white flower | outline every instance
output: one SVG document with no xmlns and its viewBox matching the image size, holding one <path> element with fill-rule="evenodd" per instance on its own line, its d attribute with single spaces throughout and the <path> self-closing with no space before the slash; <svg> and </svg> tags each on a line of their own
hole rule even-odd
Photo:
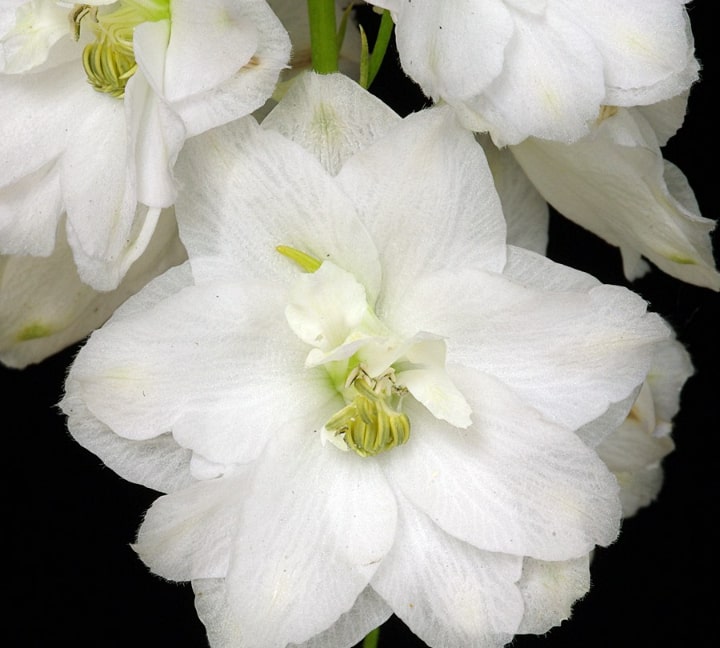
<svg viewBox="0 0 720 648">
<path fill-rule="evenodd" d="M 372 4 L 391 10 L 397 26 L 397 44 L 403 69 L 436 101 L 441 99 L 456 107 L 466 126 L 474 131 L 489 131 L 498 146 L 517 143 L 529 136 L 570 143 L 585 134 L 603 105 L 629 106 L 655 103 L 686 90 L 697 77 L 699 67 L 694 58 L 692 37 L 683 0 L 412 0 L 371 0 Z"/>
<path fill-rule="evenodd" d="M 667 273 L 684 281 L 720 291 L 720 275 L 715 267 L 710 236 L 716 222 L 701 216 L 693 192 L 681 170 L 663 159 L 660 148 L 679 128 L 685 113 L 685 97 L 679 96 L 672 100 L 651 106 L 608 110 L 588 136 L 570 145 L 531 138 L 509 149 L 538 191 L 563 215 L 621 249 L 625 274 L 630 280 L 641 276 L 647 269 L 642 255 Z"/>
<path fill-rule="evenodd" d="M 125 275 L 117 288 L 108 292 L 99 292 L 82 282 L 78 276 L 71 250 L 61 228 L 55 248 L 49 257 L 15 256 L 0 256 L 0 362 L 14 368 L 23 368 L 29 364 L 39 362 L 83 338 L 105 321 L 117 307 L 154 277 L 186 259 L 186 253 L 179 240 L 174 216 L 169 213 L 161 216 L 147 248 Z"/>
<path fill-rule="evenodd" d="M 0 165 L 0 253 L 49 257 L 55 248 L 56 231 L 64 213 L 67 238 L 82 281 L 99 290 L 112 290 L 149 243 L 161 209 L 173 204 L 176 192 L 172 169 L 184 139 L 246 114 L 263 104 L 272 92 L 280 70 L 288 63 L 290 43 L 287 34 L 264 0 L 215 0 L 200 3 L 187 0 L 127 0 L 74 4 L 32 0 L 0 9 L 0 90 L 3 100 L 0 110 L 0 136 L 4 144 Z"/>
<path fill-rule="evenodd" d="M 430 646 L 500 646 L 519 631 L 535 632 L 559 622 L 585 587 L 588 551 L 615 539 L 621 514 L 616 482 L 597 455 L 574 431 L 633 395 L 647 373 L 656 344 L 669 335 L 666 327 L 637 296 L 505 243 L 504 219 L 481 148 L 444 107 L 400 119 L 345 77 L 309 75 L 298 81 L 260 129 L 251 117 L 191 139 L 177 166 L 184 185 L 176 207 L 189 262 L 164 274 L 123 305 L 81 350 L 69 374 L 63 406 L 73 436 L 124 477 L 168 493 L 154 503 L 140 529 L 136 550 L 153 571 L 168 579 L 193 581 L 197 607 L 213 646 L 351 646 L 394 611 Z"/>
<path fill-rule="evenodd" d="M 675 448 L 670 435 L 673 419 L 680 407 L 680 393 L 685 382 L 694 372 L 688 353 L 678 341 L 672 339 L 659 346 L 651 369 L 626 420 L 596 447 L 598 453 L 618 479 L 624 518 L 632 516 L 641 508 L 651 503 L 659 493 L 664 475 L 660 461 Z"/>
</svg>

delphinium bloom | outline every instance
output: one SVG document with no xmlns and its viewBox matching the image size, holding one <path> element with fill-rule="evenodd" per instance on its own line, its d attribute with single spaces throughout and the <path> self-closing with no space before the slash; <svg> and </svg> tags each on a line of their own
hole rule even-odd
<svg viewBox="0 0 720 648">
<path fill-rule="evenodd" d="M 397 26 L 397 45 L 403 68 L 434 101 L 442 100 L 456 107 L 468 129 L 490 133 L 497 145 L 515 144 L 530 136 L 570 143 L 585 134 L 604 105 L 631 106 L 652 104 L 674 96 L 687 89 L 697 77 L 699 67 L 694 57 L 693 41 L 683 0 L 481 0 L 437 2 L 433 0 L 371 0 L 372 4 L 390 10 Z"/>
<path fill-rule="evenodd" d="M 148 245 L 161 211 L 173 204 L 176 191 L 172 168 L 184 139 L 251 112 L 266 101 L 289 57 L 290 43 L 285 29 L 264 0 L 215 0 L 200 3 L 189 0 L 127 0 L 73 4 L 40 0 L 11 3 L 0 11 L 0 134 L 3 144 L 0 160 L 0 254 L 49 257 L 54 251 L 58 226 L 64 227 L 80 279 L 97 290 L 112 290 Z"/>
<path fill-rule="evenodd" d="M 135 549 L 154 572 L 168 579 L 193 581 L 198 611 L 213 646 L 351 646 L 395 611 L 423 641 L 435 646 L 500 646 L 518 632 L 543 632 L 566 616 L 571 603 L 586 590 L 588 552 L 615 539 L 621 514 L 616 481 L 595 452 L 574 431 L 629 402 L 647 375 L 657 345 L 668 337 L 668 328 L 632 293 L 505 243 L 505 222 L 482 150 L 446 106 L 419 112 L 403 120 L 345 77 L 306 75 L 259 127 L 252 116 L 190 140 L 179 161 L 178 222 L 190 261 L 158 278 L 125 303 L 82 349 L 69 372 L 63 406 L 72 435 L 123 477 L 167 493 L 151 507 L 139 532 Z"/>
</svg>

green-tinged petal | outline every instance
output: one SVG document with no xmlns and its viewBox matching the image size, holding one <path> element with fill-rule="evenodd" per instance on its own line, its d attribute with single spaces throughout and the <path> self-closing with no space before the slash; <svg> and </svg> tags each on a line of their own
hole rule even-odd
<svg viewBox="0 0 720 648">
<path fill-rule="evenodd" d="M 316 155 L 328 172 L 335 175 L 350 156 L 377 139 L 400 121 L 399 117 L 384 103 L 363 89 L 356 83 L 343 75 L 319 75 L 309 72 L 299 76 L 282 100 L 263 121 L 263 127 L 278 131 Z"/>
<path fill-rule="evenodd" d="M 168 213 L 161 216 L 153 237 L 144 253 L 131 268 L 115 291 L 103 293 L 94 290 L 80 281 L 70 249 L 62 233 L 51 256 L 44 258 L 21 256 L 5 257 L 0 260 L 0 309 L 2 324 L 0 331 L 0 360 L 9 366 L 21 367 L 40 361 L 86 336 L 105 321 L 119 305 L 153 278 L 171 266 L 184 261 L 185 252 L 177 236 L 177 229 L 173 216 Z"/>
<path fill-rule="evenodd" d="M 642 254 L 664 271 L 684 281 L 720 290 L 720 275 L 715 268 L 709 234 L 715 225 L 714 221 L 701 217 L 692 193 L 683 175 L 675 167 L 663 162 L 656 138 L 650 126 L 638 110 L 621 110 L 604 120 L 590 136 L 571 145 L 529 139 L 512 149 L 514 155 L 538 190 L 560 213 L 614 245 Z M 625 266 L 635 269 L 637 257 Z"/>
</svg>

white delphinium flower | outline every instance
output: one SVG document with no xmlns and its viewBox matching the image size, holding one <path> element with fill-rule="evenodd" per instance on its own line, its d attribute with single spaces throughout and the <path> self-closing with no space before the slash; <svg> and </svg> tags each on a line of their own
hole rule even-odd
<svg viewBox="0 0 720 648">
<path fill-rule="evenodd" d="M 62 406 L 74 437 L 124 477 L 167 493 L 151 507 L 140 530 L 136 550 L 153 571 L 171 580 L 193 580 L 197 607 L 213 646 L 351 646 L 394 612 L 427 644 L 447 647 L 500 646 L 518 632 L 543 631 L 566 616 L 569 603 L 586 590 L 588 552 L 615 539 L 621 514 L 616 481 L 595 452 L 573 432 L 633 395 L 646 376 L 657 343 L 668 337 L 668 327 L 634 294 L 505 243 L 505 223 L 482 150 L 446 107 L 426 110 L 402 120 L 345 77 L 309 75 L 295 85 L 260 128 L 251 117 L 191 139 L 179 162 L 178 221 L 190 262 L 163 274 L 123 305 L 80 352 L 69 373 Z"/>
<path fill-rule="evenodd" d="M 624 517 L 632 516 L 641 508 L 650 504 L 660 491 L 663 479 L 662 459 L 674 450 L 674 444 L 671 438 L 672 422 L 680 407 L 680 396 L 683 385 L 694 372 L 688 352 L 677 340 L 672 339 L 659 346 L 650 371 L 626 420 L 610 435 L 597 446 L 597 452 L 618 480 Z"/>
<path fill-rule="evenodd" d="M 529 136 L 569 143 L 584 135 L 603 105 L 628 106 L 652 104 L 686 90 L 696 80 L 699 66 L 694 58 L 693 40 L 683 0 L 412 0 L 369 0 L 372 4 L 390 10 L 396 23 L 398 51 L 403 68 L 434 101 L 443 100 L 456 108 L 468 129 L 489 132 L 498 146 L 517 143 Z"/>
<path fill-rule="evenodd" d="M 715 268 L 710 233 L 716 225 L 713 220 L 702 217 L 693 192 L 682 172 L 663 158 L 660 148 L 679 129 L 685 114 L 686 96 L 679 96 L 668 101 L 645 107 L 607 109 L 588 136 L 570 145 L 531 138 L 509 149 L 537 189 L 561 214 L 621 249 L 625 275 L 632 280 L 644 274 L 648 266 L 640 257 L 646 257 L 666 273 L 684 281 L 720 291 L 720 275 Z"/>
<path fill-rule="evenodd" d="M 56 231 L 64 213 L 66 234 L 81 280 L 98 290 L 112 290 L 149 243 L 162 207 L 173 205 L 176 191 L 172 168 L 184 139 L 247 114 L 265 102 L 289 56 L 290 44 L 286 31 L 264 0 L 172 0 L 125 0 L 76 4 L 46 0 L 9 3 L 0 10 L 0 135 L 3 145 L 0 161 L 0 254 L 49 257 L 55 248 Z"/>
<path fill-rule="evenodd" d="M 0 362 L 12 368 L 23 368 L 29 364 L 39 362 L 85 337 L 107 319 L 117 307 L 154 277 L 188 258 L 178 236 L 174 216 L 161 218 L 145 251 L 131 267 L 115 290 L 104 292 L 97 291 L 80 281 L 70 248 L 61 227 L 53 253 L 49 257 L 15 256 L 0 256 Z"/>
</svg>

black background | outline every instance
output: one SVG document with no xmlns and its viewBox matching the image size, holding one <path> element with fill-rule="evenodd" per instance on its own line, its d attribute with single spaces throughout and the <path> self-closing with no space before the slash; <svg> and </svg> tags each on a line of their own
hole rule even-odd
<svg viewBox="0 0 720 648">
<path fill-rule="evenodd" d="M 78 347 L 74 347 L 22 372 L 0 369 L 6 416 L 2 431 L 7 516 L 4 535 L 10 539 L 10 550 L 5 554 L 10 573 L 4 590 L 11 605 L 0 638 L 7 646 L 182 647 L 206 647 L 204 631 L 195 614 L 190 586 L 168 583 L 150 574 L 129 547 L 143 514 L 158 493 L 123 481 L 70 438 L 55 404 L 60 400 L 64 375 Z M 657 502 L 625 522 L 619 541 L 597 553 L 592 567 L 593 589 L 576 607 L 573 618 L 544 637 L 520 637 L 512 644 L 518 648 L 549 647 L 713 646 L 717 638 L 718 535 L 715 525 L 720 508 L 718 386 L 719 295 L 685 284 L 655 271 L 631 286 L 648 300 L 651 307 L 669 320 L 692 355 L 697 374 L 686 384 L 674 434 L 677 450 L 665 460 L 666 483 Z M 711 17 L 713 2 L 706 0 L 689 5 L 699 59 L 704 65 L 701 82 L 693 88 L 685 125 L 664 151 L 687 174 L 705 216 L 716 219 L 717 115 L 718 68 L 715 56 L 716 25 Z M 590 272 L 606 282 L 624 284 L 618 252 L 555 215 L 551 225 L 550 257 Z M 413 87 L 392 70 L 382 72 L 373 89 L 402 114 L 423 104 Z M 382 629 L 380 647 L 424 645 L 394 618 Z M 392 69 L 393 53 L 384 65 Z"/>
</svg>

